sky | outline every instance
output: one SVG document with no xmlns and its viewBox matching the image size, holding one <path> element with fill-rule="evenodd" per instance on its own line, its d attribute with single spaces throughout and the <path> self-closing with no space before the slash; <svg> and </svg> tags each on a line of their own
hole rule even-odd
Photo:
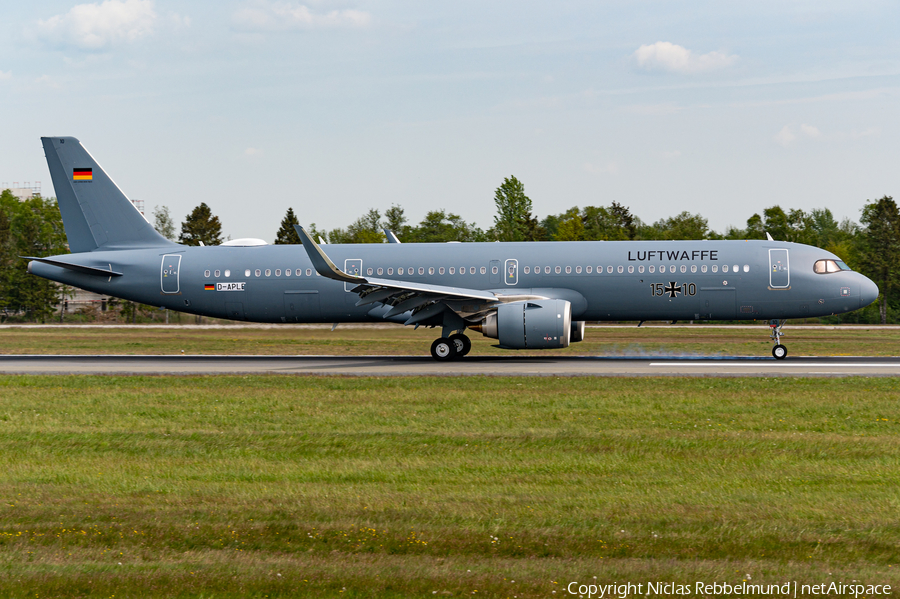
<svg viewBox="0 0 900 599">
<path fill-rule="evenodd" d="M 900 193 L 900 35 L 900 3 L 889 1 L 651 1 L 557 0 L 553 2 L 471 1 L 441 2 L 245 0 L 206 1 L 110 0 L 93 3 L 47 0 L 34 3 L 4 1 L 0 26 L 0 181 L 41 181 L 44 196 L 54 195 L 39 137 L 77 136 L 129 198 L 144 200 L 148 216 L 155 205 L 168 206 L 177 224 L 201 201 L 221 218 L 225 236 L 273 239 L 288 206 L 303 224 L 327 228 L 345 226 L 370 209 L 401 205 L 413 224 L 433 209 L 446 209 L 486 229 L 493 224 L 495 189 L 511 174 L 521 180 L 539 218 L 577 206 L 623 204 L 647 223 L 687 211 L 705 216 L 714 230 L 743 226 L 750 215 L 772 205 L 799 209 L 828 208 L 838 217 L 857 221 L 865 201 Z"/>
</svg>

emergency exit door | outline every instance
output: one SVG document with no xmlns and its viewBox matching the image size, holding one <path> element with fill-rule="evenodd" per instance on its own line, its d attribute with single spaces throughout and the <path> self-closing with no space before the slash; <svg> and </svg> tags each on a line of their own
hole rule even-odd
<svg viewBox="0 0 900 599">
<path fill-rule="evenodd" d="M 174 255 L 165 255 L 162 257 L 161 270 L 161 289 L 163 294 L 177 294 L 180 290 L 180 264 L 182 256 L 179 254 Z"/>
<path fill-rule="evenodd" d="M 770 288 L 786 288 L 790 286 L 789 262 L 788 249 L 769 249 L 769 260 Z"/>
</svg>

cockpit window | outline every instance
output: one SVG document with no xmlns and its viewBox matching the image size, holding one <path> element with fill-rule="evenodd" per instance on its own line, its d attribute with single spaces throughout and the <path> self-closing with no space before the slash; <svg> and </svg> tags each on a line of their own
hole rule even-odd
<svg viewBox="0 0 900 599">
<path fill-rule="evenodd" d="M 814 272 L 821 274 L 833 273 L 836 272 L 853 270 L 842 261 L 838 260 L 819 260 L 814 263 Z"/>
</svg>

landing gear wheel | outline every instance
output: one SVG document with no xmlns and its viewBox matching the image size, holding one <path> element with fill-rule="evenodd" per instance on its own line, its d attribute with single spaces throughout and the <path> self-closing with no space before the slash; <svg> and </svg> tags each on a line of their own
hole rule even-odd
<svg viewBox="0 0 900 599">
<path fill-rule="evenodd" d="M 471 349 L 471 342 L 469 338 L 462 334 L 458 333 L 450 336 L 449 340 L 455 344 L 458 357 L 462 357 L 468 354 Z"/>
<path fill-rule="evenodd" d="M 443 337 L 434 341 L 431 347 L 431 354 L 433 358 L 439 361 L 449 361 L 457 357 L 457 349 L 456 344 L 449 339 Z"/>
<path fill-rule="evenodd" d="M 778 344 L 773 347 L 772 352 L 773 357 L 778 360 L 783 360 L 787 355 L 787 349 L 784 345 Z"/>
</svg>

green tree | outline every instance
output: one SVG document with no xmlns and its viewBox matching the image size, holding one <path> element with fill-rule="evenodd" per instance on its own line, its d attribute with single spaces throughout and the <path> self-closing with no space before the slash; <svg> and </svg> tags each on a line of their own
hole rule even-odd
<svg viewBox="0 0 900 599">
<path fill-rule="evenodd" d="M 328 234 L 328 242 L 333 244 L 336 243 L 346 244 L 363 243 L 381 243 L 385 241 L 385 237 L 382 230 L 380 212 L 375 209 L 370 209 L 367 213 L 355 221 L 345 229 L 338 228 L 331 230 Z"/>
<path fill-rule="evenodd" d="M 28 318 L 41 322 L 52 314 L 64 294 L 64 288 L 57 283 L 27 274 L 27 262 L 18 256 L 34 256 L 41 257 L 66 253 L 67 249 L 65 233 L 60 213 L 55 200 L 36 197 L 20 202 L 11 193 L 4 191 L 0 196 L 0 307 L 7 311 L 23 313 Z"/>
<path fill-rule="evenodd" d="M 541 239 L 545 236 L 537 220 L 532 214 L 532 201 L 524 194 L 524 184 L 514 177 L 505 178 L 502 185 L 495 190 L 494 200 L 497 212 L 494 218 L 493 236 L 500 241 L 531 241 Z"/>
<path fill-rule="evenodd" d="M 221 224 L 218 217 L 214 216 L 206 203 L 202 203 L 189 214 L 181 225 L 181 233 L 179 237 L 179 243 L 191 246 L 205 245 L 209 246 L 222 244 Z"/>
<path fill-rule="evenodd" d="M 454 241 L 467 242 L 485 240 L 483 232 L 472 223 L 466 223 L 461 216 L 452 213 L 448 214 L 443 210 L 429 211 L 417 227 L 408 227 L 405 241 L 417 243 L 436 243 Z"/>
<path fill-rule="evenodd" d="M 609 207 L 586 206 L 582 212 L 582 219 L 585 228 L 584 239 L 589 240 L 631 240 L 636 238 L 638 230 L 642 224 L 640 220 L 632 214 L 628 208 L 614 201 Z"/>
<path fill-rule="evenodd" d="M 400 241 L 405 241 L 410 227 L 406 224 L 407 220 L 404 209 L 398 205 L 393 205 L 385 211 L 384 220 L 382 224 L 384 228 L 388 229 L 396 235 Z"/>
<path fill-rule="evenodd" d="M 276 235 L 275 244 L 302 244 L 300 237 L 294 228 L 299 222 L 290 206 L 281 222 L 280 227 Z"/>
<path fill-rule="evenodd" d="M 686 211 L 675 216 L 660 220 L 648 227 L 642 227 L 641 238 L 646 239 L 675 240 L 701 240 L 709 238 L 708 221 L 699 214 L 694 215 Z"/>
<path fill-rule="evenodd" d="M 167 206 L 159 206 L 155 206 L 152 214 L 154 219 L 154 227 L 157 232 L 170 241 L 175 241 L 175 225 Z"/>
<path fill-rule="evenodd" d="M 860 241 L 861 270 L 878 284 L 881 294 L 879 301 L 879 311 L 882 324 L 886 324 L 888 319 L 888 301 L 894 297 L 900 272 L 900 211 L 891 196 L 885 196 L 878 200 L 867 202 L 862 211 L 862 216 L 860 220 L 864 227 Z"/>
<path fill-rule="evenodd" d="M 555 223 L 554 232 L 551 238 L 557 241 L 577 241 L 585 239 L 585 229 L 583 220 L 580 211 L 577 207 L 573 207 L 566 212 L 555 219 Z"/>
</svg>

